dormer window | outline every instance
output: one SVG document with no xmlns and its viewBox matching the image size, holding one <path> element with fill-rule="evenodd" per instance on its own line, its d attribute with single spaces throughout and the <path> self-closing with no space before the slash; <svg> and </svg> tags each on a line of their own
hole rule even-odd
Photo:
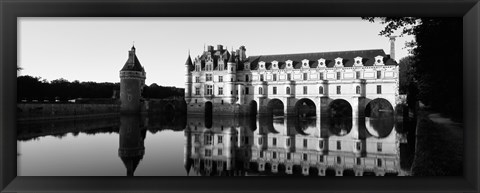
<svg viewBox="0 0 480 193">
<path fill-rule="evenodd" d="M 309 66 L 309 60 L 305 59 L 303 60 L 302 61 L 302 67 L 304 68 L 308 68 Z"/>
<path fill-rule="evenodd" d="M 293 61 L 292 60 L 289 60 L 285 61 L 287 68 L 293 68 L 293 64 L 292 66 Z"/>
<path fill-rule="evenodd" d="M 272 68 L 274 69 L 278 69 L 278 61 L 272 61 Z"/>
<path fill-rule="evenodd" d="M 259 69 L 265 69 L 265 63 L 266 62 L 263 61 L 259 62 Z"/>
<path fill-rule="evenodd" d="M 249 70 L 250 68 L 250 67 L 247 63 L 245 66 L 245 70 Z"/>
<path fill-rule="evenodd" d="M 363 65 L 362 58 L 363 57 L 358 57 L 354 58 L 355 62 L 354 61 L 354 66 L 362 66 Z"/>
<path fill-rule="evenodd" d="M 325 67 L 325 59 L 322 58 L 318 60 L 318 67 Z"/>
<path fill-rule="evenodd" d="M 381 55 L 375 57 L 375 65 L 384 65 L 383 58 L 383 56 L 379 56 Z"/>
<path fill-rule="evenodd" d="M 343 67 L 343 59 L 339 57 L 335 59 L 335 67 Z"/>
</svg>

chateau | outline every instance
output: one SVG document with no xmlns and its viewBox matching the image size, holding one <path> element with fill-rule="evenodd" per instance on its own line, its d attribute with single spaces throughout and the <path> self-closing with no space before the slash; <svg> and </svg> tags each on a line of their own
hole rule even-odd
<svg viewBox="0 0 480 193">
<path fill-rule="evenodd" d="M 291 54 L 247 56 L 245 47 L 241 46 L 235 51 L 229 51 L 219 44 L 215 50 L 212 45 L 200 55 L 192 59 L 188 56 L 185 66 L 185 96 L 188 114 L 216 114 L 220 115 L 243 114 L 266 114 L 271 113 L 281 115 L 323 115 L 328 113 L 332 106 L 344 105 L 349 106 L 352 112 L 352 117 L 368 116 L 371 101 L 378 102 L 392 112 L 398 102 L 399 67 L 394 58 L 394 45 L 395 37 L 390 37 L 391 52 L 389 56 L 382 49 Z"/>
</svg>

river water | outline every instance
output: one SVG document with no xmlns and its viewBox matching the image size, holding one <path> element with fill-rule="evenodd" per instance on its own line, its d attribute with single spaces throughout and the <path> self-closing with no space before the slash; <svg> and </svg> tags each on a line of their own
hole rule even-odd
<svg viewBox="0 0 480 193">
<path fill-rule="evenodd" d="M 19 176 L 194 176 L 254 176 L 287 175 L 310 176 L 404 176 L 410 173 L 413 140 L 409 139 L 402 122 L 391 117 L 374 119 L 366 118 L 355 119 L 349 118 L 340 119 L 313 117 L 308 118 L 286 117 L 254 117 L 222 116 L 210 118 L 189 116 L 182 118 L 167 115 L 149 116 L 118 116 L 54 121 L 18 122 L 18 149 L 17 159 Z"/>
</svg>

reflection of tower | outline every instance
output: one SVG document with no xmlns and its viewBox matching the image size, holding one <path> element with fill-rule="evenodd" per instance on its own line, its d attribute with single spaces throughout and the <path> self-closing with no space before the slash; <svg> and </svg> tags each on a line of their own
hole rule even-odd
<svg viewBox="0 0 480 193">
<path fill-rule="evenodd" d="M 135 53 L 135 47 L 133 46 L 129 52 L 129 57 L 127 61 L 123 67 L 120 72 L 120 78 L 121 80 L 120 85 L 120 89 L 121 113 L 140 113 L 140 102 L 142 90 L 145 83 L 146 75 L 144 68 L 141 65 Z"/>
<path fill-rule="evenodd" d="M 127 176 L 133 176 L 134 172 L 138 165 L 140 161 L 143 157 L 145 152 L 144 143 L 144 139 L 146 130 L 142 130 L 140 126 L 140 116 L 128 116 L 122 115 L 120 121 L 120 126 L 119 135 L 120 137 L 118 154 L 125 166 L 127 170 Z"/>
<path fill-rule="evenodd" d="M 184 159 L 184 166 L 188 176 L 192 165 L 191 150 L 192 152 L 192 133 L 188 125 L 185 129 L 184 134 L 185 132 L 185 139 L 184 154 L 185 152 Z"/>
</svg>

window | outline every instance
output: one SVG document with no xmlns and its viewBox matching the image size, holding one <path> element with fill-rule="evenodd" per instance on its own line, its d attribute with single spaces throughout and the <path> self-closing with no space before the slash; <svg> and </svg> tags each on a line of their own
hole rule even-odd
<svg viewBox="0 0 480 193">
<path fill-rule="evenodd" d="M 319 89 L 319 94 L 324 94 L 324 90 L 323 86 L 320 86 Z"/>
<path fill-rule="evenodd" d="M 290 87 L 286 87 L 286 94 L 290 94 Z"/>
<path fill-rule="evenodd" d="M 273 87 L 273 93 L 274 95 L 277 94 L 277 87 Z"/>
<path fill-rule="evenodd" d="M 323 80 L 324 78 L 324 73 L 320 73 L 320 80 Z"/>
<path fill-rule="evenodd" d="M 195 99 L 195 103 L 197 103 L 197 99 Z"/>
<path fill-rule="evenodd" d="M 287 75 L 287 80 L 291 80 L 291 74 L 289 72 Z"/>
<path fill-rule="evenodd" d="M 194 142 L 199 142 L 200 135 L 199 134 L 195 134 L 194 137 Z"/>
<path fill-rule="evenodd" d="M 341 86 L 337 86 L 336 89 L 337 87 L 337 94 L 341 94 Z"/>
<path fill-rule="evenodd" d="M 223 152 L 223 151 L 220 147 L 218 150 L 218 155 L 221 156 L 222 156 Z"/>
<path fill-rule="evenodd" d="M 356 86 L 356 94 L 361 94 L 361 91 L 360 86 Z"/>
<path fill-rule="evenodd" d="M 303 80 L 307 80 L 308 76 L 307 73 L 303 73 Z"/>
<path fill-rule="evenodd" d="M 377 145 L 377 151 L 380 152 L 382 151 L 382 143 L 378 142 Z"/>
<path fill-rule="evenodd" d="M 381 85 L 377 85 L 377 94 L 381 94 L 382 92 L 382 90 Z"/>
<path fill-rule="evenodd" d="M 303 155 L 303 160 L 306 161 L 308 160 L 308 156 L 305 152 Z"/>
<path fill-rule="evenodd" d="M 218 136 L 218 142 L 219 144 L 223 143 L 223 136 Z"/>
<path fill-rule="evenodd" d="M 380 79 L 381 77 L 381 71 L 377 71 L 377 79 Z"/>
<path fill-rule="evenodd" d="M 360 71 L 356 71 L 356 78 L 359 79 L 360 79 Z"/>
<path fill-rule="evenodd" d="M 245 81 L 248 82 L 249 80 L 249 76 L 247 75 L 245 75 Z M 248 66 L 247 65 L 247 67 L 248 67 Z"/>
<path fill-rule="evenodd" d="M 206 81 L 212 81 L 212 74 L 206 74 Z"/>
<path fill-rule="evenodd" d="M 274 160 L 275 159 L 277 158 L 277 153 L 276 152 L 272 152 L 272 156 Z"/>
<path fill-rule="evenodd" d="M 319 142 L 319 148 L 322 149 L 324 148 L 324 142 L 325 141 L 321 140 Z"/>
<path fill-rule="evenodd" d="M 223 87 L 219 87 L 218 94 L 219 95 L 223 95 Z"/>
<path fill-rule="evenodd" d="M 213 152 L 209 149 L 205 149 L 205 155 L 206 157 L 210 157 L 212 153 Z"/>
<path fill-rule="evenodd" d="M 207 85 L 207 95 L 212 95 L 213 93 L 213 86 L 211 85 Z"/>
<path fill-rule="evenodd" d="M 356 150 L 361 150 L 361 142 L 357 142 L 356 145 Z"/>
<path fill-rule="evenodd" d="M 248 145 L 249 143 L 249 137 L 244 137 L 244 143 Z"/>
<path fill-rule="evenodd" d="M 287 153 L 287 159 L 290 160 L 291 158 L 291 153 Z"/>
<path fill-rule="evenodd" d="M 209 135 L 205 135 L 204 138 L 204 144 L 207 145 L 211 145 L 212 136 Z"/>
<path fill-rule="evenodd" d="M 200 77 L 195 77 L 195 82 L 198 83 L 200 82 Z"/>
<path fill-rule="evenodd" d="M 218 66 L 220 71 L 224 70 L 224 66 L 225 65 L 221 64 Z"/>
<path fill-rule="evenodd" d="M 324 156 L 322 155 L 319 156 L 319 161 L 322 162 L 324 162 Z"/>
<path fill-rule="evenodd" d="M 277 79 L 277 74 L 273 74 L 273 81 L 276 81 Z"/>
<path fill-rule="evenodd" d="M 258 141 L 259 145 L 262 145 L 263 143 L 263 138 L 259 138 Z"/>
<path fill-rule="evenodd" d="M 260 81 L 264 81 L 264 75 L 262 73 L 260 76 Z"/>
<path fill-rule="evenodd" d="M 291 139 L 287 139 L 286 141 L 286 145 L 289 147 L 291 144 Z"/>
<path fill-rule="evenodd" d="M 221 102 L 222 106 L 224 103 L 224 101 L 222 99 Z"/>
<path fill-rule="evenodd" d="M 339 156 L 336 157 L 337 164 L 341 164 L 341 157 Z"/>
<path fill-rule="evenodd" d="M 264 152 L 262 150 L 260 153 L 260 157 L 263 158 L 264 154 Z"/>
<path fill-rule="evenodd" d="M 195 154 L 198 154 L 199 152 L 199 147 L 195 147 L 194 150 Z"/>
<path fill-rule="evenodd" d="M 337 150 L 341 150 L 341 142 L 339 141 L 337 141 Z"/>
<path fill-rule="evenodd" d="M 260 95 L 263 94 L 263 88 L 261 87 L 259 87 L 259 93 Z"/>
<path fill-rule="evenodd" d="M 303 139 L 303 147 L 306 148 L 307 148 L 308 143 L 307 139 Z"/>
<path fill-rule="evenodd" d="M 341 72 L 337 72 L 337 80 L 340 80 L 341 76 Z"/>
<path fill-rule="evenodd" d="M 304 86 L 303 89 L 303 94 L 307 94 L 307 86 Z"/>
<path fill-rule="evenodd" d="M 356 163 L 357 165 L 361 165 L 361 158 L 357 157 L 356 159 Z"/>
<path fill-rule="evenodd" d="M 272 145 L 275 146 L 277 145 L 277 141 L 276 138 L 273 138 L 272 141 Z"/>
<path fill-rule="evenodd" d="M 382 160 L 381 159 L 377 159 L 377 166 L 380 167 L 382 166 Z"/>
<path fill-rule="evenodd" d="M 200 88 L 195 88 L 195 95 L 200 95 Z"/>
<path fill-rule="evenodd" d="M 249 87 L 246 87 L 245 90 L 245 94 L 247 94 L 248 96 L 249 92 Z"/>
<path fill-rule="evenodd" d="M 219 78 L 218 76 L 219 82 L 223 82 L 223 76 L 219 76 Z"/>
</svg>

